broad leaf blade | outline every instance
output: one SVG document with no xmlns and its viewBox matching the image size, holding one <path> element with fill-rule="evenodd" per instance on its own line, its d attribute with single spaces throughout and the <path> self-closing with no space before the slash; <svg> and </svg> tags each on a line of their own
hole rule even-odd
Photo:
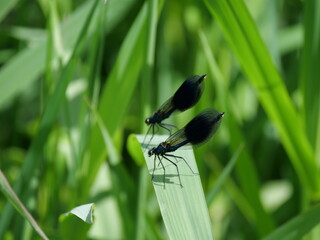
<svg viewBox="0 0 320 240">
<path fill-rule="evenodd" d="M 182 160 L 179 159 L 177 163 L 183 188 L 180 186 L 177 171 L 174 165 L 164 159 L 162 160 L 165 167 L 165 175 L 162 167 L 156 161 L 156 167 L 153 181 L 152 181 L 166 228 L 170 239 L 213 239 L 208 210 L 199 175 L 191 172 L 199 173 L 197 167 L 192 147 L 188 146 L 177 149 L 173 154 L 177 156 L 182 157 L 186 160 L 190 167 Z M 145 159 L 151 176 L 154 166 L 154 156 L 150 157 L 149 158 L 147 149 L 143 148 Z M 148 147 L 148 149 L 157 145 L 164 140 L 168 137 L 155 135 Z M 140 135 L 137 137 L 141 144 L 145 136 Z M 171 158 L 172 162 L 176 162 L 175 158 Z M 151 135 L 146 138 L 150 139 Z"/>
</svg>

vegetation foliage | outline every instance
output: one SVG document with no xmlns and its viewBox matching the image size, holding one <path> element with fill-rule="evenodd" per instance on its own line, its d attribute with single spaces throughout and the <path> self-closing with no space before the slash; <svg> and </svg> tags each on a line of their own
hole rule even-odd
<svg viewBox="0 0 320 240">
<path fill-rule="evenodd" d="M 320 1 L 230 0 L 176 1 L 154 0 L 137 1 L 131 0 L 81 0 L 43 0 L 35 1 L 1 0 L 0 5 L 0 202 L 0 239 L 106 239 L 168 239 L 173 232 L 181 233 L 183 226 L 176 224 L 168 228 L 166 220 L 175 221 L 175 216 L 181 217 L 179 207 L 169 206 L 176 211 L 161 216 L 161 199 L 184 196 L 175 190 L 171 192 L 153 185 L 149 175 L 151 157 L 144 156 L 134 134 L 144 134 L 147 130 L 144 120 L 175 92 L 182 82 L 189 76 L 207 74 L 203 96 L 195 107 L 182 113 L 175 113 L 166 122 L 182 127 L 204 108 L 213 108 L 226 113 L 220 128 L 216 135 L 206 143 L 190 152 L 186 157 L 196 161 L 210 217 L 210 227 L 215 239 L 320 239 L 320 173 L 320 83 L 319 79 L 320 45 Z M 73 216 L 62 215 L 81 205 L 89 206 L 90 220 L 93 212 L 93 224 L 88 224 Z M 190 192 L 198 192 L 201 185 L 190 183 Z M 197 208 L 196 197 L 190 195 L 191 208 Z"/>
</svg>

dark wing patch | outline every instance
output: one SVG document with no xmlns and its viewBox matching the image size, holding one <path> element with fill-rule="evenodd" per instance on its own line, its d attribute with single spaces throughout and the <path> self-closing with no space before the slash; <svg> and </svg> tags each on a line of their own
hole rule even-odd
<svg viewBox="0 0 320 240">
<path fill-rule="evenodd" d="M 167 138 L 165 142 L 168 144 L 172 147 L 182 143 L 183 142 L 187 140 L 185 133 L 185 128 L 183 128 L 177 131 Z"/>
<path fill-rule="evenodd" d="M 172 100 L 174 106 L 180 111 L 184 111 L 190 108 L 196 104 L 199 100 L 202 94 L 204 86 L 203 76 L 194 75 L 189 78 L 183 82 L 183 83 L 175 93 Z"/>
<path fill-rule="evenodd" d="M 186 137 L 190 142 L 191 143 L 195 145 L 200 144 L 208 140 L 216 132 L 219 127 L 221 123 L 221 121 L 220 120 L 223 114 L 221 114 L 215 110 L 211 109 L 210 110 L 206 110 L 202 112 L 199 114 L 186 125 L 185 129 L 185 133 Z"/>
<path fill-rule="evenodd" d="M 172 102 L 172 97 L 168 99 L 165 103 L 161 105 L 157 112 L 158 112 L 158 113 L 162 118 L 162 120 L 169 117 L 171 114 L 175 109 L 175 108 Z"/>
</svg>

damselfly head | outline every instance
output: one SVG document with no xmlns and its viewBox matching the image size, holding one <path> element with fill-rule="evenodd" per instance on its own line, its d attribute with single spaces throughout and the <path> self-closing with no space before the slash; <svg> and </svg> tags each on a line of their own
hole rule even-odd
<svg viewBox="0 0 320 240">
<path fill-rule="evenodd" d="M 153 147 L 155 148 L 150 149 L 148 152 L 149 157 L 150 157 L 154 154 L 154 150 L 157 148 Z"/>
<path fill-rule="evenodd" d="M 146 118 L 145 121 L 145 122 L 147 125 L 151 124 L 151 119 L 150 118 Z"/>
</svg>

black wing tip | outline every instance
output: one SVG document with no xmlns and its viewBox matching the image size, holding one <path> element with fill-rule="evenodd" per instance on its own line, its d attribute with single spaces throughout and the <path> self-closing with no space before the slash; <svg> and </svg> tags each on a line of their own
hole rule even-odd
<svg viewBox="0 0 320 240">
<path fill-rule="evenodd" d="M 203 74 L 205 75 L 200 76 L 198 80 L 199 84 L 200 83 L 207 77 L 207 74 Z"/>
<path fill-rule="evenodd" d="M 203 82 L 202 81 L 207 77 L 207 74 L 203 74 L 205 75 L 193 75 L 187 78 L 185 81 L 189 81 L 196 82 L 199 84 Z"/>
<path fill-rule="evenodd" d="M 202 111 L 202 112 L 198 114 L 198 117 L 203 118 L 207 118 L 214 119 L 214 121 L 219 121 L 224 117 L 225 113 L 226 112 L 220 112 L 215 109 L 208 108 L 210 109 L 206 109 Z"/>
<path fill-rule="evenodd" d="M 219 121 L 224 117 L 225 113 L 226 112 L 222 112 L 218 114 L 216 118 L 217 118 L 217 121 Z"/>
<path fill-rule="evenodd" d="M 217 117 L 218 115 L 220 116 L 224 116 L 225 114 L 225 112 L 220 112 L 217 110 L 213 108 L 208 108 L 199 113 L 200 114 L 206 114 L 208 113 L 214 115 L 214 113 Z"/>
</svg>

